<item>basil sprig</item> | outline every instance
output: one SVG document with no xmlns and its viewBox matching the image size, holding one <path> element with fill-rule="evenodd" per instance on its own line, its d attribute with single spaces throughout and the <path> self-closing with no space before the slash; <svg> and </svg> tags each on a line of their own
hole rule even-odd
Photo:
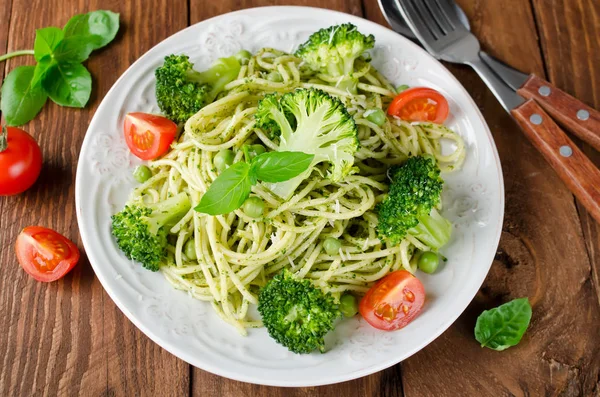
<svg viewBox="0 0 600 397">
<path fill-rule="evenodd" d="M 62 106 L 82 108 L 87 104 L 91 94 L 92 82 L 90 73 L 81 63 L 88 59 L 91 52 L 104 46 L 113 40 L 119 30 L 119 14 L 108 11 L 101 10 L 83 14 L 76 15 L 69 20 L 63 29 L 52 27 L 37 29 L 33 50 L 16 51 L 0 57 L 0 61 L 21 55 L 33 55 L 37 62 L 36 66 L 19 66 L 8 74 L 0 91 L 0 109 L 4 115 L 7 125 L 13 126 L 25 124 L 37 115 L 48 98 Z"/>
<path fill-rule="evenodd" d="M 250 194 L 252 186 L 256 184 L 259 180 L 264 182 L 273 183 L 282 182 L 293 178 L 301 174 L 308 169 L 315 155 L 299 152 L 266 152 L 255 157 L 249 162 L 238 162 L 225 169 L 213 182 L 202 198 L 195 210 L 199 212 L 214 215 L 226 214 L 240 208 Z"/>
<path fill-rule="evenodd" d="M 501 351 L 518 344 L 528 327 L 532 316 L 532 309 L 527 297 L 513 300 L 493 309 L 485 311 L 478 317 L 475 328 L 475 337 L 482 347 L 487 347 L 494 350 Z"/>
</svg>

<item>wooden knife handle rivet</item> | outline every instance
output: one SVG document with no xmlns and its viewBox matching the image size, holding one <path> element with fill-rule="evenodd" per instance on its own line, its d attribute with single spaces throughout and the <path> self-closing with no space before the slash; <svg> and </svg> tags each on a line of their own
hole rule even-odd
<svg viewBox="0 0 600 397">
<path fill-rule="evenodd" d="M 572 156 L 573 152 L 573 150 L 570 146 L 566 145 L 564 145 L 560 147 L 559 152 L 563 157 L 568 157 Z"/>
<path fill-rule="evenodd" d="M 584 121 L 588 120 L 590 116 L 590 114 L 587 110 L 583 109 L 579 109 L 581 110 L 578 110 L 576 115 L 579 120 Z"/>
<path fill-rule="evenodd" d="M 545 97 L 549 96 L 551 92 L 551 88 L 545 84 L 538 89 L 539 94 Z"/>
<path fill-rule="evenodd" d="M 541 115 L 536 113 L 534 113 L 529 118 L 531 123 L 535 125 L 539 125 L 541 124 L 543 120 Z"/>
</svg>

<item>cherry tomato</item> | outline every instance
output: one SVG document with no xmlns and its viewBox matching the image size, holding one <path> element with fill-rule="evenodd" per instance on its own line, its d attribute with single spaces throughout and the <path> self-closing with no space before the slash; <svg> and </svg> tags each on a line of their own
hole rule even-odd
<svg viewBox="0 0 600 397">
<path fill-rule="evenodd" d="M 423 306 L 425 298 L 425 293 L 424 288 L 421 282 L 409 272 L 404 270 L 400 270 L 391 273 L 386 276 L 369 289 L 366 294 L 362 299 L 359 306 L 359 311 L 365 320 L 372 326 L 378 329 L 387 330 L 396 330 L 402 328 L 415 318 L 421 310 Z"/>
<path fill-rule="evenodd" d="M 172 121 L 164 117 L 156 115 L 138 112 L 135 112 L 126 114 L 124 125 L 125 138 L 130 151 L 139 158 L 145 160 L 151 160 L 161 156 L 168 150 L 175 137 L 177 130 L 177 125 Z"/>
<path fill-rule="evenodd" d="M 42 156 L 40 148 L 34 139 L 26 132 L 18 128 L 10 127 L 5 127 L 0 134 L 0 195 L 5 196 L 18 194 L 23 192 L 32 186 L 37 179 L 40 173 L 42 165 Z"/>
<path fill-rule="evenodd" d="M 444 122 L 448 116 L 449 110 L 448 103 L 444 96 L 434 89 L 422 87 L 414 87 L 406 90 L 397 95 L 393 100 L 387 110 L 388 114 L 410 122 L 416 121 L 431 122 L 440 124 Z"/>
<path fill-rule="evenodd" d="M 72 269 L 77 264 L 80 257 L 80 252 L 74 243 L 60 234 L 48 228 L 37 226 L 32 226 L 24 228 L 17 238 L 16 245 L 16 252 L 18 260 L 23 269 L 36 280 L 44 282 L 51 282 L 60 279 Z"/>
</svg>

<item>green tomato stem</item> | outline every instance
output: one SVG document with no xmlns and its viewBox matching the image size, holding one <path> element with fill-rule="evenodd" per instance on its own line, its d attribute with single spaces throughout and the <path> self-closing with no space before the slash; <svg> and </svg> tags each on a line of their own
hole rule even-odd
<svg viewBox="0 0 600 397">
<path fill-rule="evenodd" d="M 6 126 L 2 126 L 1 130 L 0 131 L 0 153 L 4 151 L 8 148 L 8 142 L 7 144 L 8 135 Z"/>
<path fill-rule="evenodd" d="M 16 51 L 0 56 L 0 62 L 14 57 L 26 55 L 34 55 L 34 50 L 19 50 L 21 51 Z"/>
</svg>

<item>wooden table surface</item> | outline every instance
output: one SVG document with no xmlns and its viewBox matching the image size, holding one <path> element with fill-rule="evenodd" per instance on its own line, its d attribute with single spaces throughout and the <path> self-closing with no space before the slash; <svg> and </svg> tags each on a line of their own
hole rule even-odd
<svg viewBox="0 0 600 397">
<path fill-rule="evenodd" d="M 453 326 L 426 348 L 400 364 L 370 376 L 337 385 L 302 389 L 271 388 L 232 381 L 192 367 L 161 348 L 136 329 L 112 302 L 96 278 L 84 253 L 78 267 L 62 281 L 49 284 L 37 283 L 20 269 L 14 254 L 14 240 L 23 227 L 37 224 L 57 229 L 81 245 L 75 214 L 74 184 L 77 159 L 87 126 L 104 95 L 126 68 L 158 42 L 189 25 L 229 11 L 278 3 L 333 8 L 386 25 L 375 0 L 305 0 L 283 1 L 251 0 L 0 0 L 0 52 L 33 48 L 34 29 L 52 25 L 61 26 L 74 14 L 105 8 L 121 13 L 121 29 L 115 41 L 86 62 L 95 82 L 92 96 L 86 110 L 62 108 L 50 103 L 26 128 L 39 141 L 44 155 L 44 168 L 37 184 L 21 196 L 0 198 L 0 396 L 64 395 L 123 396 L 458 396 L 538 396 L 543 395 L 600 396 L 600 229 L 531 145 L 474 72 L 465 67 L 447 65 L 468 90 L 483 113 L 496 140 L 503 168 L 506 191 L 506 211 L 501 241 L 491 271 L 476 298 Z M 596 108 L 600 108 L 600 0 L 460 0 L 475 33 L 489 53 L 525 72 L 534 72 Z M 533 307 L 533 321 L 521 344 L 502 353 L 480 348 L 473 336 L 474 321 L 481 311 L 521 295 L 530 297 Z M 15 66 L 32 62 L 32 58 L 20 57 L 0 66 L 0 77 Z M 600 166 L 600 154 L 583 145 L 585 152 Z"/>
</svg>

